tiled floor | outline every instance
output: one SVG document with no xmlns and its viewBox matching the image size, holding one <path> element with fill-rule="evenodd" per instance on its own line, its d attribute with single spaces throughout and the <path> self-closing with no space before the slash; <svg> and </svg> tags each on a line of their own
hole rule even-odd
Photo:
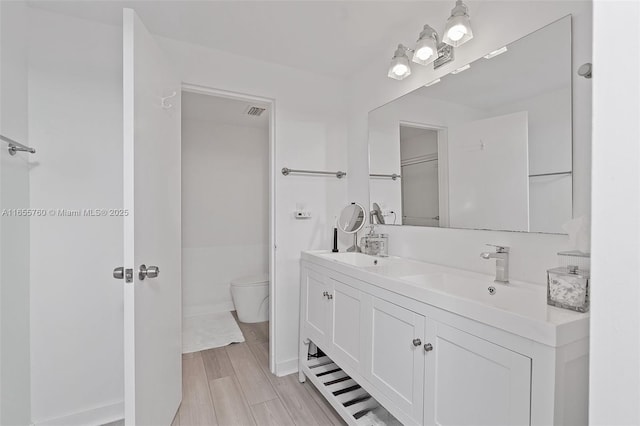
<svg viewBox="0 0 640 426">
<path fill-rule="evenodd" d="M 345 424 L 326 401 L 310 383 L 300 384 L 295 374 L 283 377 L 276 377 L 269 372 L 268 361 L 268 322 L 253 324 L 239 323 L 247 342 L 190 354 L 183 355 L 183 401 L 173 424 L 182 426 L 209 425 L 241 426 L 248 425 L 302 425 L 306 426 L 319 425 L 341 425 Z"/>
</svg>

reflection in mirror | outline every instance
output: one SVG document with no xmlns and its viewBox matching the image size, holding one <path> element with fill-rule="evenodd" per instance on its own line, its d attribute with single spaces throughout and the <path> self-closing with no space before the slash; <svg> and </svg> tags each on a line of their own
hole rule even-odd
<svg viewBox="0 0 640 426">
<path fill-rule="evenodd" d="M 351 203 L 342 209 L 337 225 L 340 230 L 345 233 L 354 235 L 354 241 L 353 246 L 347 249 L 348 252 L 359 252 L 361 251 L 357 243 L 357 232 L 365 225 L 365 211 L 363 206 L 357 203 Z"/>
<path fill-rule="evenodd" d="M 556 233 L 563 233 L 562 225 L 572 218 L 571 21 L 571 16 L 567 16 L 474 62 L 465 71 L 443 77 L 439 83 L 420 88 L 371 112 L 369 118 L 370 192 L 372 217 L 379 216 L 387 224 Z"/>
</svg>

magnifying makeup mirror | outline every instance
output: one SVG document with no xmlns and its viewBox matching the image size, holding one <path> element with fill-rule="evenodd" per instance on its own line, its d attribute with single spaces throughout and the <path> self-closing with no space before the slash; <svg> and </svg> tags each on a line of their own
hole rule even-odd
<svg viewBox="0 0 640 426">
<path fill-rule="evenodd" d="M 346 234 L 354 234 L 354 245 L 346 250 L 349 252 L 361 252 L 357 244 L 357 232 L 362 229 L 365 223 L 365 211 L 363 206 L 355 202 L 344 207 L 338 219 L 337 227 Z"/>
</svg>

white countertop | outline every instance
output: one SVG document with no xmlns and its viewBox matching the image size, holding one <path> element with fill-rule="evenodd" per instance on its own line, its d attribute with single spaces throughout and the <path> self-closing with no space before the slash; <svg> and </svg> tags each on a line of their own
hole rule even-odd
<svg viewBox="0 0 640 426">
<path fill-rule="evenodd" d="M 575 312 L 546 305 L 546 287 L 515 280 L 505 284 L 495 283 L 492 276 L 434 264 L 396 257 L 379 257 L 343 252 L 335 254 L 328 251 L 307 251 L 302 253 L 302 259 L 333 270 L 387 290 L 515 334 L 555 348 L 589 336 L 589 314 Z M 492 296 L 488 290 L 490 286 L 496 289 Z"/>
</svg>

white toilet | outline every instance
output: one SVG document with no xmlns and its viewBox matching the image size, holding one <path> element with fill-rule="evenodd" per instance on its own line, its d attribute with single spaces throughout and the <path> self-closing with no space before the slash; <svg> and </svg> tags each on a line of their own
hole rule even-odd
<svg viewBox="0 0 640 426">
<path fill-rule="evenodd" d="M 231 281 L 231 291 L 233 300 L 239 320 L 244 323 L 252 323 L 268 321 L 269 313 L 269 278 L 267 273 L 257 275 L 241 277 Z"/>
</svg>

